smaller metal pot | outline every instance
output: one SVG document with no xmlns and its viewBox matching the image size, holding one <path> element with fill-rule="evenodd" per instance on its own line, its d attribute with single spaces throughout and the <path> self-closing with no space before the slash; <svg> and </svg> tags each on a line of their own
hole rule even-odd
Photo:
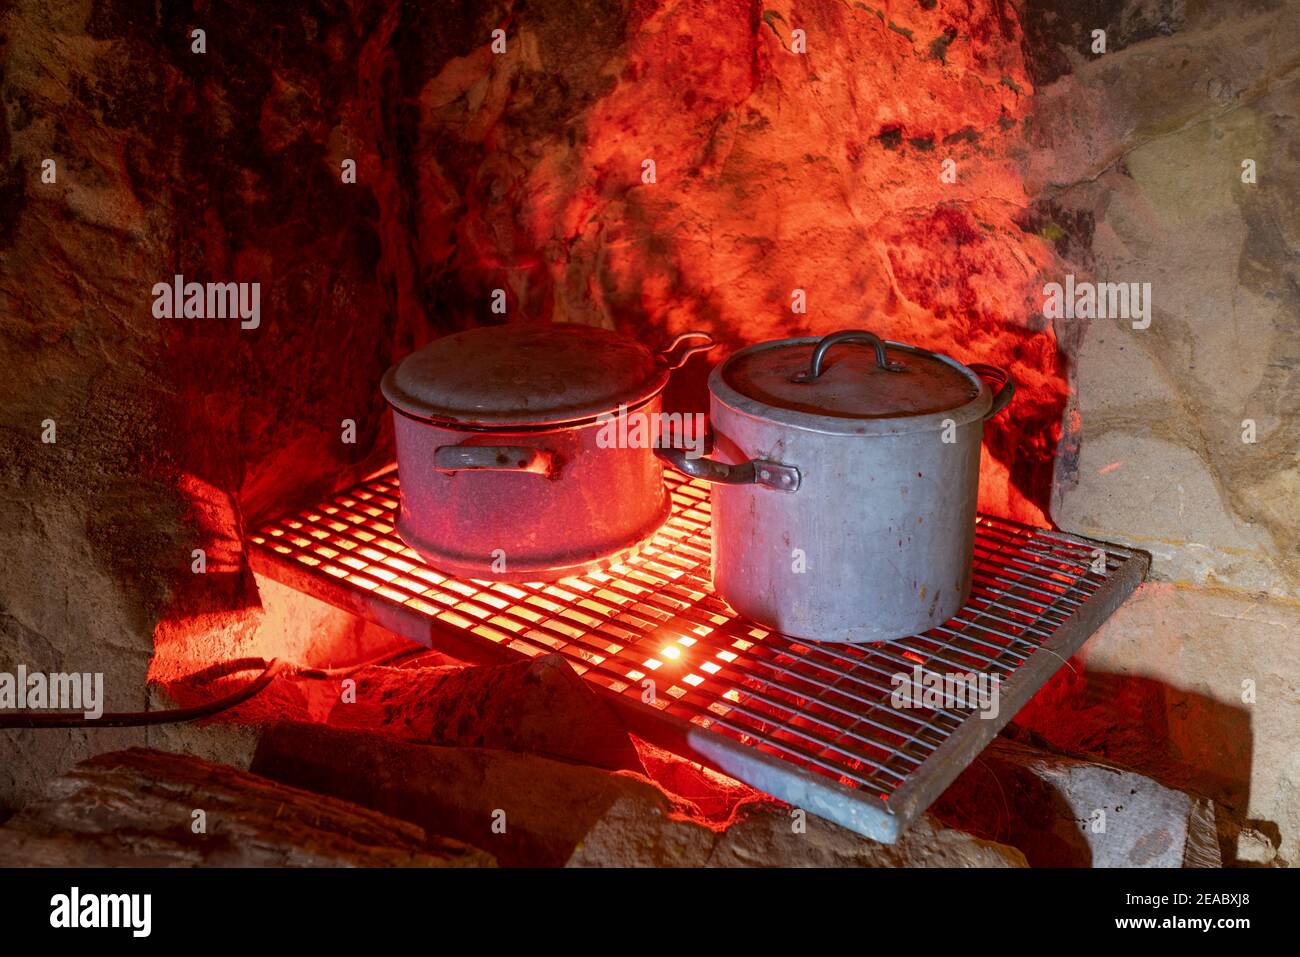
<svg viewBox="0 0 1300 957">
<path fill-rule="evenodd" d="M 610 329 L 573 324 L 487 326 L 441 338 L 406 357 L 386 373 L 382 389 L 393 410 L 401 490 L 397 531 L 405 542 L 436 568 L 454 576 L 501 581 L 550 581 L 604 567 L 626 558 L 654 534 L 670 512 L 660 464 L 651 447 L 609 447 L 599 439 L 606 417 L 624 412 L 657 416 L 669 374 L 694 353 L 713 347 L 711 338 L 701 333 L 685 333 L 658 354 Z"/>
</svg>

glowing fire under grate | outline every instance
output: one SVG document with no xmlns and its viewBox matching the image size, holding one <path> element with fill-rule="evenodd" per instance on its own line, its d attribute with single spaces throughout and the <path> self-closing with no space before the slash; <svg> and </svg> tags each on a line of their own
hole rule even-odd
<svg viewBox="0 0 1300 957">
<path fill-rule="evenodd" d="M 1122 548 L 982 516 L 977 527 L 973 595 L 957 617 L 925 634 L 871 646 L 801 642 L 783 637 L 738 616 L 710 591 L 708 486 L 668 472 L 673 514 L 643 551 L 608 570 L 549 584 L 496 583 L 448 578 L 428 566 L 398 538 L 392 523 L 399 495 L 397 472 L 389 470 L 310 510 L 275 521 L 255 534 L 256 570 L 429 645 L 455 639 L 448 652 L 480 651 L 479 660 L 500 660 L 503 649 L 526 657 L 558 652 L 585 678 L 618 698 L 637 733 L 654 740 L 657 726 L 667 731 L 657 742 L 710 763 L 751 784 L 879 839 L 889 840 L 933 799 L 1143 578 L 1146 556 Z M 967 673 L 1000 678 L 998 716 L 981 719 L 977 702 L 934 701 L 932 707 L 896 707 L 891 702 L 901 674 L 930 682 Z M 841 813 L 837 803 L 847 799 L 864 805 Z"/>
</svg>

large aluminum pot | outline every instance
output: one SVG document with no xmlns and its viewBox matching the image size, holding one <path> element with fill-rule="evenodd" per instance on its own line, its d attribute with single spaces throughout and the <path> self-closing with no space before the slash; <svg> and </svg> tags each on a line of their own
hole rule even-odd
<svg viewBox="0 0 1300 957">
<path fill-rule="evenodd" d="M 988 365 L 966 366 L 948 357 L 853 330 L 827 336 L 766 342 L 739 351 L 713 370 L 709 381 L 715 457 L 690 460 L 668 449 L 660 454 L 682 472 L 712 482 L 714 590 L 739 613 L 792 637 L 831 642 L 878 642 L 921 633 L 953 617 L 970 593 L 979 468 L 983 422 L 1006 406 L 1015 391 L 1009 375 Z M 996 395 L 983 376 L 996 380 Z"/>
<path fill-rule="evenodd" d="M 670 505 L 663 487 L 661 465 L 648 445 L 622 447 L 602 441 L 603 422 L 618 414 L 657 416 L 670 371 L 713 343 L 702 333 L 686 333 L 659 354 L 611 330 L 575 324 L 485 326 L 438 339 L 403 359 L 386 373 L 381 388 L 393 411 L 401 491 L 397 530 L 403 540 L 437 569 L 454 576 L 505 581 L 550 581 L 604 567 L 626 558 L 649 538 L 666 518 Z"/>
</svg>

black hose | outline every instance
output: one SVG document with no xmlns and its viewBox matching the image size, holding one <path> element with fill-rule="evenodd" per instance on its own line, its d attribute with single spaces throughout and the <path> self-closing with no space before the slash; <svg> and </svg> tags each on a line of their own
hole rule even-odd
<svg viewBox="0 0 1300 957">
<path fill-rule="evenodd" d="M 265 688 L 285 666 L 279 659 L 272 659 L 258 677 L 236 692 L 208 703 L 189 707 L 154 711 L 105 713 L 98 718 L 90 718 L 78 713 L 48 713 L 26 710 L 0 715 L 0 729 L 19 728 L 25 729 L 64 728 L 125 727 L 156 725 L 202 719 L 229 709 L 249 699 Z"/>
<path fill-rule="evenodd" d="M 149 726 L 190 721 L 209 717 L 230 709 L 259 693 L 279 674 L 287 668 L 278 658 L 266 663 L 260 675 L 238 691 L 202 705 L 153 711 L 106 713 L 95 719 L 88 718 L 80 713 L 56 713 L 25 710 L 0 715 L 0 729 L 84 728 Z M 293 674 L 308 679 L 342 678 L 366 668 L 389 664 L 405 658 L 427 653 L 427 648 L 404 648 L 371 660 L 340 668 L 290 668 Z M 237 667 L 241 662 L 257 659 L 242 659 L 231 664 Z"/>
</svg>

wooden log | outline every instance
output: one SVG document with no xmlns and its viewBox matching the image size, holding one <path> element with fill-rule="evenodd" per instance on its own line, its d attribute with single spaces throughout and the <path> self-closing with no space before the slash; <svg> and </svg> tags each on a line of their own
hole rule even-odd
<svg viewBox="0 0 1300 957">
<path fill-rule="evenodd" d="M 405 867 L 494 866 L 491 855 L 454 840 L 429 835 L 423 828 L 337 799 L 307 792 L 226 766 L 185 755 L 135 748 L 91 758 L 49 783 L 44 794 L 0 827 L 0 866 L 398 866 Z"/>
<path fill-rule="evenodd" d="M 618 714 L 558 655 L 548 655 L 535 659 L 497 666 L 433 668 L 429 669 L 371 668 L 356 674 L 355 695 L 340 701 L 331 711 L 328 723 L 333 726 L 377 730 L 409 741 L 466 747 L 488 748 L 560 758 L 613 770 L 645 770 Z"/>
<path fill-rule="evenodd" d="M 254 771 L 289 784 L 327 793 L 452 836 L 490 851 L 504 865 L 561 866 L 1024 866 L 1024 858 L 1014 849 L 980 840 L 926 818 L 896 847 L 883 846 L 809 815 L 796 828 L 790 808 L 765 798 L 743 804 L 725 829 L 704 819 L 692 804 L 667 794 L 647 778 L 630 772 L 610 772 L 529 755 L 490 750 L 413 745 L 392 738 L 313 725 L 282 723 L 265 732 L 253 762 Z"/>
</svg>

